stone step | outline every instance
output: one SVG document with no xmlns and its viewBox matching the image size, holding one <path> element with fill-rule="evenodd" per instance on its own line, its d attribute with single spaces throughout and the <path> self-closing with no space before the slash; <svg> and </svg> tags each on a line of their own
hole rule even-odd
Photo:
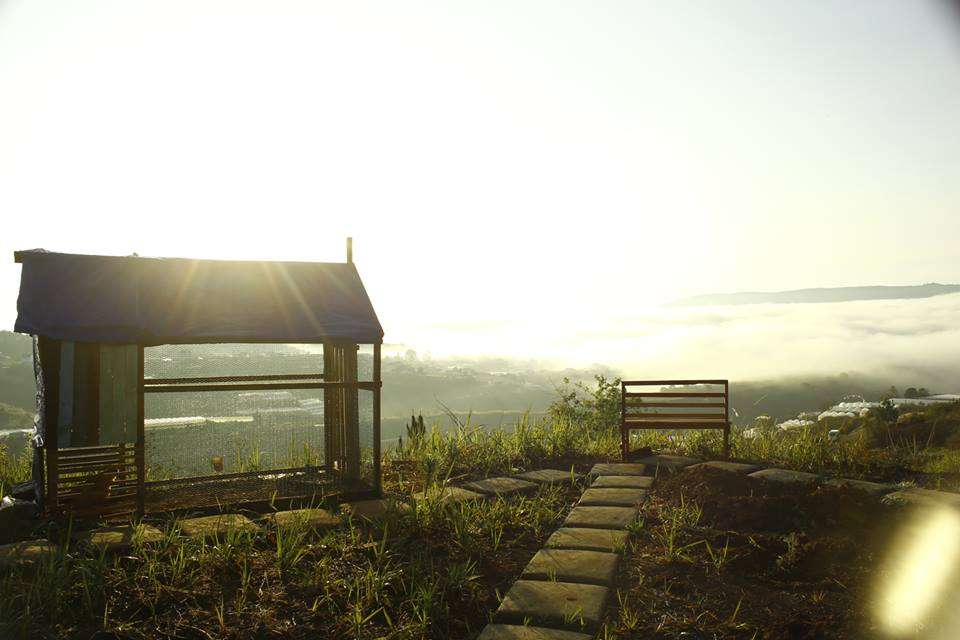
<svg viewBox="0 0 960 640">
<path fill-rule="evenodd" d="M 571 483 L 571 479 L 575 481 L 582 479 L 582 475 L 561 470 L 553 469 L 539 469 L 515 475 L 518 479 L 543 485 L 566 484 Z"/>
<path fill-rule="evenodd" d="M 697 458 L 675 455 L 661 454 L 640 458 L 635 462 L 648 465 L 654 468 L 664 468 L 674 472 L 686 467 L 703 461 Z"/>
<path fill-rule="evenodd" d="M 938 507 L 947 506 L 960 508 L 960 494 L 956 493 L 932 490 L 915 487 L 911 487 L 888 494 L 882 499 L 887 502 L 911 505 L 921 507 Z"/>
<path fill-rule="evenodd" d="M 248 532 L 255 532 L 260 530 L 249 518 L 241 514 L 221 514 L 217 515 L 185 519 L 180 521 L 180 532 L 187 537 L 204 538 L 221 537 L 229 531 L 234 530 Z"/>
<path fill-rule="evenodd" d="M 391 501 L 385 498 L 373 498 L 342 503 L 340 506 L 341 511 L 352 517 L 373 521 L 383 517 L 389 510 L 391 506 Z"/>
<path fill-rule="evenodd" d="M 486 499 L 486 496 L 460 487 L 451 486 L 440 489 L 433 489 L 413 494 L 413 499 L 418 502 L 431 498 L 435 498 L 444 503 L 454 503 Z"/>
<path fill-rule="evenodd" d="M 482 631 L 476 640 L 591 640 L 592 636 L 578 632 L 530 626 L 490 623 Z"/>
<path fill-rule="evenodd" d="M 748 474 L 751 477 L 777 482 L 788 483 L 809 483 L 816 482 L 821 478 L 817 474 L 777 468 L 768 468 Z"/>
<path fill-rule="evenodd" d="M 306 508 L 302 509 L 283 510 L 265 515 L 262 520 L 280 527 L 288 527 L 302 525 L 312 529 L 322 529 L 336 527 L 342 523 L 342 518 L 338 515 L 334 514 L 327 510 L 319 508 Z"/>
<path fill-rule="evenodd" d="M 825 481 L 824 484 L 833 486 L 844 487 L 862 491 L 870 495 L 877 496 L 881 496 L 891 492 L 897 487 L 893 485 L 873 482 L 856 479 L 840 478 L 833 478 Z"/>
<path fill-rule="evenodd" d="M 611 589 L 602 586 L 546 581 L 535 581 L 520 579 L 506 593 L 494 617 L 494 622 L 520 624 L 529 624 L 591 632 L 595 631 L 601 624 L 609 594 Z"/>
<path fill-rule="evenodd" d="M 148 524 L 141 523 L 135 528 L 129 525 L 99 528 L 85 533 L 80 536 L 80 541 L 91 546 L 106 548 L 109 552 L 123 552 L 132 548 L 135 539 L 146 544 L 158 542 L 164 538 L 164 533 L 157 528 Z"/>
<path fill-rule="evenodd" d="M 590 471 L 590 476 L 642 476 L 647 474 L 647 466 L 639 463 L 596 463 Z"/>
<path fill-rule="evenodd" d="M 486 495 L 495 496 L 502 496 L 520 493 L 534 493 L 537 489 L 536 483 L 509 477 L 495 477 L 466 483 L 463 487 L 469 490 Z"/>
<path fill-rule="evenodd" d="M 602 551 L 620 553 L 625 549 L 629 535 L 626 531 L 618 530 L 583 528 L 562 527 L 554 532 L 545 543 L 546 548 L 587 550 L 592 551 Z"/>
<path fill-rule="evenodd" d="M 35 564 L 57 553 L 57 547 L 45 539 L 38 539 L 0 545 L 0 567 L 11 567 Z"/>
<path fill-rule="evenodd" d="M 596 478 L 590 486 L 594 488 L 624 488 L 647 489 L 653 487 L 654 479 L 652 476 L 626 476 L 628 475 L 613 476 L 601 475 Z"/>
<path fill-rule="evenodd" d="M 684 468 L 684 470 L 692 470 L 700 468 L 712 468 L 733 473 L 748 474 L 761 470 L 762 466 L 751 464 L 718 460 L 716 461 L 709 461 L 690 465 Z"/>
<path fill-rule="evenodd" d="M 646 498 L 647 490 L 642 489 L 620 488 L 594 488 L 592 487 L 585 490 L 582 495 L 579 504 L 583 506 L 612 506 L 631 507 L 640 503 Z"/>
<path fill-rule="evenodd" d="M 611 529 L 622 530 L 635 523 L 639 512 L 638 508 L 630 507 L 592 506 L 577 506 L 571 510 L 564 522 L 564 526 L 575 528 L 579 527 L 586 528 Z"/>
<path fill-rule="evenodd" d="M 544 580 L 583 584 L 591 584 L 609 586 L 613 584 L 619 564 L 620 556 L 614 553 L 595 551 L 560 549 L 541 549 L 534 556 L 523 571 L 521 578 L 529 580 Z"/>
</svg>

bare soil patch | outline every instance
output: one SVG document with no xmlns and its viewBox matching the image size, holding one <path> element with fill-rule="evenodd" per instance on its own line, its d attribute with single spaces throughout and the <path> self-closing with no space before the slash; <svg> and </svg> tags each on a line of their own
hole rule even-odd
<svg viewBox="0 0 960 640">
<path fill-rule="evenodd" d="M 623 578 L 626 600 L 613 615 L 619 637 L 684 638 L 737 638 L 800 639 L 880 637 L 871 609 L 879 568 L 904 517 L 903 509 L 881 503 L 880 498 L 846 487 L 777 483 L 709 468 L 699 468 L 660 478 L 645 508 L 645 523 L 638 535 L 638 544 Z"/>
</svg>

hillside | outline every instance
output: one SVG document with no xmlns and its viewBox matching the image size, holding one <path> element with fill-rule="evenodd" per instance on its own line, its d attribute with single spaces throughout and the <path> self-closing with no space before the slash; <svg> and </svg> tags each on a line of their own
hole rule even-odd
<svg viewBox="0 0 960 640">
<path fill-rule="evenodd" d="M 866 286 L 823 288 L 813 288 L 773 292 L 743 292 L 723 294 L 704 294 L 681 299 L 671 303 L 667 306 L 712 306 L 764 304 L 827 303 L 868 300 L 919 299 L 960 292 L 960 285 L 950 284 L 929 283 L 921 285 L 895 286 Z"/>
</svg>

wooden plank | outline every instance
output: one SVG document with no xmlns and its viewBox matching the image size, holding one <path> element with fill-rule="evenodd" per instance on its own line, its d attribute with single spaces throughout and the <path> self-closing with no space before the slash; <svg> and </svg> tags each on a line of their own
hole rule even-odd
<svg viewBox="0 0 960 640">
<path fill-rule="evenodd" d="M 726 416 L 721 413 L 687 413 L 679 412 L 677 413 L 628 413 L 626 417 L 629 420 L 685 420 L 695 418 L 703 418 L 727 421 Z"/>
<path fill-rule="evenodd" d="M 651 407 L 652 408 L 726 408 L 726 403 L 720 402 L 645 402 L 637 401 L 631 402 L 627 401 L 625 405 L 627 409 L 634 409 Z"/>
<path fill-rule="evenodd" d="M 668 398 L 672 397 L 677 398 L 692 398 L 696 397 L 709 398 L 722 398 L 726 395 L 722 392 L 625 392 L 625 397 L 647 397 Z"/>
<path fill-rule="evenodd" d="M 684 422 L 647 422 L 636 424 L 627 422 L 624 426 L 628 429 L 722 429 L 726 427 L 726 423 Z"/>
<path fill-rule="evenodd" d="M 71 447 L 61 448 L 60 451 L 61 456 L 82 455 L 88 455 L 112 452 L 116 452 L 120 449 L 118 444 L 111 444 L 109 445 L 105 445 L 78 447 Z"/>
<path fill-rule="evenodd" d="M 144 379 L 144 386 L 170 385 L 175 384 L 194 384 L 244 382 L 257 382 L 307 380 L 323 380 L 325 375 L 321 374 L 278 374 L 235 376 L 201 377 L 166 378 L 150 378 Z"/>
<path fill-rule="evenodd" d="M 314 467 L 297 467 L 293 468 L 275 469 L 256 471 L 239 472 L 199 476 L 194 476 L 162 480 L 146 481 L 145 485 L 150 488 L 155 487 L 180 484 L 190 484 L 251 477 L 289 475 L 301 473 L 307 473 L 315 475 L 322 475 L 326 474 L 326 469 Z"/>
<path fill-rule="evenodd" d="M 118 461 L 126 459 L 132 459 L 134 456 L 133 452 L 125 453 L 121 456 L 119 448 L 113 452 L 109 453 L 74 455 L 65 455 L 61 452 L 60 461 L 67 462 L 74 464 L 95 463 L 102 461 Z"/>
<path fill-rule="evenodd" d="M 622 386 L 641 386 L 664 385 L 682 385 L 689 386 L 705 384 L 716 385 L 724 385 L 728 383 L 728 380 L 720 379 L 686 380 L 640 380 L 622 381 Z"/>
<path fill-rule="evenodd" d="M 288 383 L 247 383 L 211 385 L 207 384 L 189 385 L 172 385 L 150 386 L 144 388 L 145 393 L 189 393 L 219 391 L 280 391 L 304 389 L 358 389 L 373 390 L 373 382 L 326 382 Z"/>
</svg>

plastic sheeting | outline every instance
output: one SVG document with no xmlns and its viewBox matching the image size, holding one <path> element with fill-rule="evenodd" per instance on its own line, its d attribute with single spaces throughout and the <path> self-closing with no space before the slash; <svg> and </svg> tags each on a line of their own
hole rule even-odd
<svg viewBox="0 0 960 640">
<path fill-rule="evenodd" d="M 384 333 L 353 263 L 257 262 L 79 255 L 33 250 L 19 252 L 22 270 L 15 331 L 71 341 L 151 344 L 242 341 L 379 343 Z"/>
</svg>

